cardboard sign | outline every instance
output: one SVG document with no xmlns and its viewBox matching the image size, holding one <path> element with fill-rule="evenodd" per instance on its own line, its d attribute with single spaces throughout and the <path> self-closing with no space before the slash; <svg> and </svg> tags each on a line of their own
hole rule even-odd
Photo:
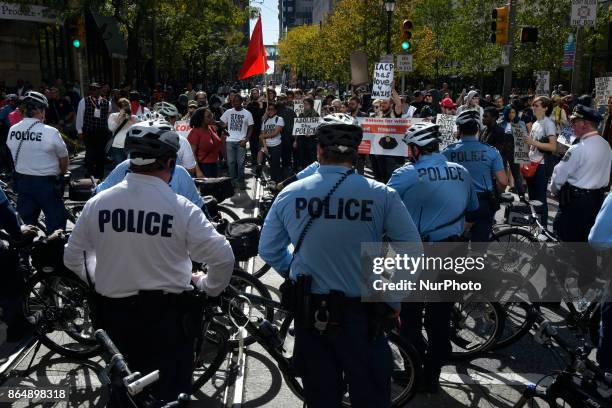
<svg viewBox="0 0 612 408">
<path fill-rule="evenodd" d="M 189 121 L 184 121 L 180 120 L 182 121 L 176 121 L 175 124 L 175 129 L 178 134 L 183 137 L 187 138 L 188 135 L 191 130 L 191 128 L 189 125 Z"/>
<path fill-rule="evenodd" d="M 529 153 L 529 146 L 523 141 L 527 136 L 526 129 L 522 128 L 517 124 L 512 124 L 512 132 L 514 140 L 514 164 L 530 164 Z"/>
<path fill-rule="evenodd" d="M 368 154 L 398 156 L 408 157 L 408 146 L 403 142 L 403 138 L 408 128 L 414 124 L 424 120 L 420 118 L 357 118 L 359 123 L 363 130 L 363 140 L 359 147 L 359 154 Z"/>
<path fill-rule="evenodd" d="M 295 113 L 298 117 L 303 113 L 304 109 L 304 103 L 301 101 L 294 101 L 293 105 L 293 109 Z"/>
<path fill-rule="evenodd" d="M 387 100 L 391 98 L 391 84 L 393 80 L 394 63 L 376 63 L 375 67 L 371 99 L 380 99 Z"/>
<path fill-rule="evenodd" d="M 322 101 L 323 100 L 319 100 L 315 99 L 313 108 L 317 111 L 319 115 L 321 115 Z"/>
<path fill-rule="evenodd" d="M 599 77 L 601 78 L 595 78 L 596 97 L 598 100 L 598 105 L 603 106 L 607 105 L 607 101 L 610 96 L 612 96 L 612 77 Z"/>
<path fill-rule="evenodd" d="M 321 117 L 311 117 L 307 118 L 294 118 L 293 136 L 302 136 L 313 135 L 317 127 L 321 120 Z"/>
<path fill-rule="evenodd" d="M 590 26 L 594 27 L 596 24 L 597 4 L 597 0 L 572 0 L 571 17 L 571 26 Z"/>
<path fill-rule="evenodd" d="M 534 75 L 536 84 L 535 94 L 538 96 L 542 95 L 547 96 L 550 94 L 550 71 L 534 71 Z"/>
<path fill-rule="evenodd" d="M 457 130 L 456 123 L 455 124 L 456 116 L 454 115 L 437 114 L 436 123 L 439 127 L 441 135 L 440 151 L 441 150 L 453 143 L 457 142 L 456 134 Z"/>
</svg>

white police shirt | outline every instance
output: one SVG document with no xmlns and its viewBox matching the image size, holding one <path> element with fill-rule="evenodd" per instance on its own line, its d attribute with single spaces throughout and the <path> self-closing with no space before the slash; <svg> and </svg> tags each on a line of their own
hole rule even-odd
<svg viewBox="0 0 612 408">
<path fill-rule="evenodd" d="M 179 135 L 179 150 L 177 153 L 177 164 L 182 166 L 186 169 L 190 170 L 196 168 L 196 161 L 191 146 L 188 141 L 185 137 Z"/>
<path fill-rule="evenodd" d="M 16 162 L 16 170 L 19 174 L 38 176 L 56 176 L 60 174 L 59 159 L 67 157 L 68 153 L 66 146 L 57 129 L 47 125 L 34 118 L 25 118 L 10 128 L 8 135 L 6 144 L 11 151 L 13 162 Z M 17 160 L 16 159 L 18 149 L 20 151 Z"/>
<path fill-rule="evenodd" d="M 164 181 L 156 177 L 129 173 L 121 183 L 96 195 L 87 202 L 67 243 L 64 254 L 64 264 L 86 281 L 83 254 L 87 254 L 87 269 L 98 293 L 111 298 L 120 298 L 135 295 L 141 290 L 161 290 L 171 293 L 178 293 L 190 289 L 192 261 L 207 263 L 208 274 L 196 284 L 212 296 L 218 295 L 228 284 L 232 274 L 234 262 L 233 252 L 225 237 L 217 233 L 202 211 L 185 198 L 174 193 Z"/>
<path fill-rule="evenodd" d="M 595 132 L 583 136 L 577 144 L 571 146 L 565 154 L 562 160 L 555 166 L 552 177 L 551 191 L 556 194 L 566 182 L 577 188 L 586 189 L 597 189 L 608 186 L 610 176 L 612 156 L 612 151 L 607 141 Z"/>
</svg>

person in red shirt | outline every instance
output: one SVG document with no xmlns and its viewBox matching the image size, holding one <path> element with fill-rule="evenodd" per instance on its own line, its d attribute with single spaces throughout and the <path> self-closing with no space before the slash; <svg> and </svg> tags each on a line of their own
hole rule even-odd
<svg viewBox="0 0 612 408">
<path fill-rule="evenodd" d="M 9 113 L 8 117 L 10 125 L 12 126 L 20 122 L 23 118 L 23 114 L 21 108 L 22 107 L 17 107 L 17 108 L 10 113 Z"/>
<path fill-rule="evenodd" d="M 215 122 L 213 114 L 208 108 L 198 108 L 192 115 L 190 119 L 190 126 L 192 129 L 189 133 L 187 138 L 192 148 L 199 166 L 205 177 L 218 177 L 218 172 L 217 163 L 222 142 L 221 138 L 217 134 L 213 126 Z"/>
</svg>

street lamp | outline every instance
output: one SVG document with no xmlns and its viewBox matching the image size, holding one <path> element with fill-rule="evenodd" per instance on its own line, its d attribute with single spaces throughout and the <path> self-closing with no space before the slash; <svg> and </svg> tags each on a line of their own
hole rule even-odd
<svg viewBox="0 0 612 408">
<path fill-rule="evenodd" d="M 385 0 L 384 5 L 387 12 L 387 29 L 386 50 L 387 54 L 391 54 L 391 27 L 392 15 L 395 8 L 395 0 Z"/>
</svg>

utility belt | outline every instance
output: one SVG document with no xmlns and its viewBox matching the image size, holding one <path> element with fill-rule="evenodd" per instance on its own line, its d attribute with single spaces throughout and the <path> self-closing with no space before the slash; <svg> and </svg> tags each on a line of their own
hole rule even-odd
<svg viewBox="0 0 612 408">
<path fill-rule="evenodd" d="M 443 239 L 435 241 L 436 242 L 466 242 L 468 241 L 466 237 L 462 235 L 453 235 Z"/>
<path fill-rule="evenodd" d="M 66 183 L 64 175 L 50 176 L 42 176 L 28 175 L 15 172 L 14 175 L 14 180 L 16 185 L 21 182 L 36 181 L 47 181 L 53 183 L 54 192 L 57 197 L 63 198 Z"/>
<path fill-rule="evenodd" d="M 501 207 L 498 199 L 494 191 L 490 190 L 486 191 L 477 193 L 477 196 L 480 206 L 484 204 L 490 208 L 492 212 L 498 211 Z"/>
<path fill-rule="evenodd" d="M 286 280 L 281 286 L 281 303 L 283 307 L 294 315 L 295 328 L 300 329 L 315 329 L 322 335 L 333 337 L 341 333 L 345 319 L 347 313 L 366 315 L 368 320 L 369 334 L 370 339 L 375 339 L 394 328 L 396 322 L 393 309 L 385 303 L 370 303 L 362 302 L 361 298 L 355 297 L 348 297 L 341 291 L 332 290 L 327 294 L 311 294 L 310 289 L 313 277 L 299 274 L 296 281 Z"/>
<path fill-rule="evenodd" d="M 598 189 L 584 189 L 576 187 L 566 182 L 561 188 L 559 192 L 559 202 L 560 206 L 566 206 L 571 202 L 580 199 L 590 197 L 596 197 L 603 196 L 606 191 L 606 186 Z"/>
</svg>

